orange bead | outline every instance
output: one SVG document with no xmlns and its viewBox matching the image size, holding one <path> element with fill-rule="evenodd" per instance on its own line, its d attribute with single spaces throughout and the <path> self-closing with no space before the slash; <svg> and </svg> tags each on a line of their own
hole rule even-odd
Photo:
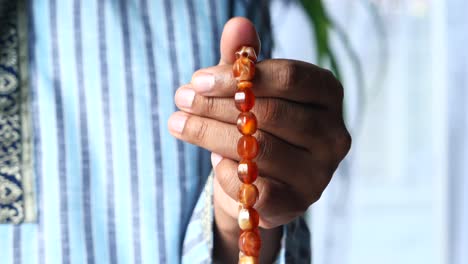
<svg viewBox="0 0 468 264">
<path fill-rule="evenodd" d="M 241 230 L 245 231 L 254 229 L 258 227 L 259 223 L 259 215 L 257 211 L 253 208 L 244 208 L 242 207 L 239 212 L 238 217 L 238 223 Z"/>
<path fill-rule="evenodd" d="M 254 62 L 247 57 L 241 57 L 235 61 L 233 67 L 233 72 L 234 78 L 235 78 L 239 81 L 249 81 L 253 79 L 255 74 L 255 66 Z"/>
<path fill-rule="evenodd" d="M 255 62 L 257 61 L 257 56 L 255 51 L 254 48 L 246 46 L 242 46 L 235 54 L 236 55 L 236 59 L 238 59 L 242 57 L 246 57 Z"/>
<path fill-rule="evenodd" d="M 244 231 L 241 235 L 239 239 L 239 249 L 247 256 L 251 256 L 258 257 L 260 252 L 261 244 L 261 239 L 259 235 L 259 233 L 254 230 L 250 231 Z"/>
<path fill-rule="evenodd" d="M 249 81 L 240 81 L 239 83 L 238 81 L 237 87 L 238 89 L 243 90 L 248 89 L 253 87 L 253 83 Z"/>
<path fill-rule="evenodd" d="M 238 89 L 235 94 L 234 96 L 235 104 L 238 110 L 242 112 L 246 112 L 250 111 L 253 107 L 255 103 L 255 96 L 252 90 L 250 89 Z"/>
<path fill-rule="evenodd" d="M 239 252 L 239 260 L 238 264 L 256 264 L 261 262 L 258 259 L 258 257 L 254 257 L 245 255 L 244 252 L 240 251 Z"/>
<path fill-rule="evenodd" d="M 239 203 L 241 203 L 244 208 L 249 208 L 253 206 L 256 202 L 258 198 L 259 194 L 259 192 L 256 186 L 252 184 L 242 184 L 239 190 L 238 195 L 238 199 Z"/>
<path fill-rule="evenodd" d="M 244 255 L 240 257 L 239 260 L 238 264 L 256 264 L 260 263 L 258 259 L 258 257 L 248 256 Z"/>
<path fill-rule="evenodd" d="M 237 173 L 238 171 L 238 176 L 240 180 L 244 183 L 248 184 L 252 183 L 257 179 L 258 175 L 258 168 L 257 163 L 249 160 L 241 160 L 239 163 Z"/>
<path fill-rule="evenodd" d="M 237 119 L 237 127 L 240 133 L 244 135 L 253 135 L 257 130 L 257 121 L 256 117 L 253 113 L 249 112 L 244 112 L 240 113 Z"/>
<path fill-rule="evenodd" d="M 248 135 L 247 136 L 243 136 L 239 139 L 237 147 L 237 151 L 239 155 L 242 159 L 246 159 L 250 160 L 255 158 L 257 156 L 259 147 L 256 138 L 252 136 Z"/>
</svg>

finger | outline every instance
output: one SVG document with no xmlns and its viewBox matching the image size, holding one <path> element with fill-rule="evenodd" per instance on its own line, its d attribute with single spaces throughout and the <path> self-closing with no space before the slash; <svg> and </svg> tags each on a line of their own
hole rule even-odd
<svg viewBox="0 0 468 264">
<path fill-rule="evenodd" d="M 332 113 L 312 106 L 276 98 L 257 98 L 255 106 L 252 111 L 255 115 L 258 123 L 258 128 L 268 132 L 286 141 L 291 144 L 302 147 L 307 147 L 312 143 L 314 138 L 319 138 L 320 134 L 325 133 L 323 130 L 326 126 L 321 124 L 327 122 L 329 123 L 337 118 L 333 118 Z M 234 105 L 232 98 L 224 98 L 208 97 L 197 95 L 189 84 L 178 89 L 175 96 L 175 104 L 182 110 L 197 115 L 221 121 L 227 123 L 236 124 L 239 112 Z"/>
<path fill-rule="evenodd" d="M 235 53 L 240 47 L 245 46 L 249 46 L 254 48 L 258 56 L 260 48 L 260 41 L 256 30 L 254 26 L 251 21 L 245 18 L 241 17 L 236 17 L 231 19 L 225 24 L 222 35 L 220 43 L 220 48 L 221 56 L 220 65 L 228 64 L 232 64 L 235 60 Z"/>
<path fill-rule="evenodd" d="M 215 120 L 181 112 L 176 112 L 169 118 L 169 130 L 173 136 L 184 141 L 197 145 L 210 151 L 218 153 L 224 157 L 234 160 L 239 160 L 239 155 L 237 151 L 237 143 L 241 135 L 238 132 L 236 126 Z M 306 159 L 310 153 L 305 150 L 298 148 L 283 141 L 272 135 L 259 130 L 255 136 L 258 142 L 258 154 L 256 159 L 259 163 L 259 168 L 265 176 L 272 177 L 279 179 L 284 176 L 282 172 L 284 168 L 297 167 L 303 166 L 307 162 Z M 294 177 L 302 172 L 292 170 L 289 176 Z"/>
<path fill-rule="evenodd" d="M 276 97 L 299 102 L 316 104 L 322 106 L 329 106 L 341 107 L 341 102 L 343 95 L 343 90 L 339 82 L 329 70 L 322 69 L 317 66 L 305 62 L 279 59 L 261 61 L 256 66 L 256 75 L 253 81 L 253 91 L 257 97 Z M 233 97 L 236 91 L 237 82 L 232 75 L 232 67 L 229 65 L 223 65 L 202 69 L 194 73 L 191 83 L 196 92 L 205 96 L 222 97 Z"/>
<path fill-rule="evenodd" d="M 214 196 L 213 194 L 214 203 L 215 207 L 219 207 L 223 213 L 224 214 L 226 214 L 232 218 L 236 219 L 238 215 L 239 205 L 237 201 L 236 200 L 237 198 L 229 196 L 223 189 L 218 180 L 215 176 L 214 178 L 213 183 L 213 190 Z M 233 231 L 237 231 L 238 228 L 236 226 L 235 230 L 230 230 Z M 232 228 L 233 227 L 229 225 L 229 227 L 231 227 Z"/>
<path fill-rule="evenodd" d="M 269 178 L 260 177 L 254 182 L 259 192 L 259 196 L 257 201 L 254 206 L 260 214 L 260 225 L 265 228 L 272 228 L 280 224 L 288 222 L 304 211 L 308 206 L 306 203 L 302 204 L 297 197 L 297 193 L 288 185 Z M 237 175 L 237 162 L 224 158 L 214 168 L 215 174 L 215 178 L 222 190 L 234 201 L 238 201 L 238 191 L 242 184 Z M 234 208 L 232 203 L 227 203 L 225 209 L 232 212 Z M 236 213 L 230 213 L 235 217 Z"/>
</svg>

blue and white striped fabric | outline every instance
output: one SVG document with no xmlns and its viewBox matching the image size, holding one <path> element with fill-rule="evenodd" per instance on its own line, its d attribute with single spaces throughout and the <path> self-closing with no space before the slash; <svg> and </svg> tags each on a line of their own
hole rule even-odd
<svg viewBox="0 0 468 264">
<path fill-rule="evenodd" d="M 254 15 L 254 22 L 264 23 L 267 9 L 262 8 L 263 1 L 191 0 L 66 0 L 35 0 L 28 3 L 29 25 L 29 74 L 33 136 L 33 154 L 37 221 L 18 225 L 0 225 L 0 264 L 29 263 L 47 264 L 62 263 L 211 263 L 210 242 L 204 239 L 196 239 L 206 224 L 195 207 L 202 208 L 210 198 L 200 195 L 210 170 L 209 153 L 194 146 L 178 141 L 167 132 L 166 121 L 175 109 L 173 98 L 176 87 L 188 82 L 196 69 L 216 64 L 219 59 L 219 40 L 223 25 L 231 15 Z M 291 263 L 303 263 L 298 258 L 310 260 L 308 238 L 290 246 L 305 248 Z M 269 50 L 269 42 L 266 38 L 263 45 L 265 55 Z M 288 254 L 287 241 L 283 250 L 283 261 Z"/>
</svg>

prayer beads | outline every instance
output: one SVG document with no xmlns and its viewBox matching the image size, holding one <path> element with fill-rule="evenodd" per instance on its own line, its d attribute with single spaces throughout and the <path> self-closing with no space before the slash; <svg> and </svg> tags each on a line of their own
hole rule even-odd
<svg viewBox="0 0 468 264">
<path fill-rule="evenodd" d="M 252 82 L 248 81 L 241 81 L 237 84 L 237 88 L 240 90 L 244 90 L 248 88 L 252 88 L 253 86 Z"/>
<path fill-rule="evenodd" d="M 258 143 L 255 137 L 254 137 L 250 135 L 244 135 L 239 139 L 237 149 L 238 153 L 241 158 L 249 160 L 253 159 L 257 156 L 258 152 Z"/>
<path fill-rule="evenodd" d="M 253 61 L 246 57 L 241 57 L 235 61 L 233 68 L 233 73 L 235 78 L 239 81 L 248 81 L 252 80 L 255 74 L 255 65 Z"/>
<path fill-rule="evenodd" d="M 239 211 L 238 222 L 239 226 L 243 232 L 244 231 L 251 230 L 257 227 L 258 227 L 259 221 L 259 216 L 257 211 L 253 208 L 245 208 L 241 207 Z"/>
<path fill-rule="evenodd" d="M 240 132 L 244 135 L 252 135 L 256 132 L 257 128 L 257 120 L 254 114 L 250 112 L 243 112 L 239 114 L 237 121 L 237 125 L 239 132 Z"/>
<path fill-rule="evenodd" d="M 253 183 L 257 178 L 258 176 L 258 168 L 256 163 L 252 161 L 248 160 L 242 160 L 239 162 L 238 169 L 238 176 L 240 180 L 244 183 L 249 184 Z"/>
<path fill-rule="evenodd" d="M 251 230 L 247 231 L 243 231 L 239 239 L 239 247 L 244 254 L 248 256 L 258 257 L 261 245 L 261 241 L 260 236 L 258 230 Z"/>
<path fill-rule="evenodd" d="M 238 88 L 236 92 L 234 97 L 235 101 L 235 104 L 238 110 L 242 112 L 246 112 L 250 111 L 253 107 L 255 103 L 255 96 L 251 89 L 252 88 L 247 88 L 241 89 L 243 88 Z"/>
<path fill-rule="evenodd" d="M 257 58 L 255 51 L 252 47 L 243 47 L 235 53 L 236 59 L 233 66 L 233 76 L 238 81 L 237 88 L 234 98 L 236 108 L 241 112 L 238 116 L 237 121 L 237 128 L 242 135 L 238 141 L 237 150 L 241 160 L 238 165 L 238 177 L 242 183 L 238 193 L 239 209 L 238 222 L 241 232 L 238 243 L 240 251 L 238 264 L 254 264 L 259 263 L 259 257 L 261 245 L 260 233 L 258 229 L 260 216 L 257 211 L 253 208 L 259 197 L 259 192 L 257 187 L 253 184 L 258 176 L 258 168 L 256 162 L 253 161 L 257 156 L 259 152 L 259 145 L 256 138 L 253 136 L 257 130 L 257 119 L 251 111 L 255 104 L 255 96 L 252 90 L 253 86 L 252 81 L 255 75 L 255 65 Z"/>
<path fill-rule="evenodd" d="M 256 264 L 260 263 L 257 257 L 250 256 L 246 256 L 246 255 L 242 253 L 242 250 L 239 254 L 239 264 Z"/>
<path fill-rule="evenodd" d="M 257 187 L 253 184 L 242 184 L 239 190 L 238 195 L 238 199 L 240 203 L 244 206 L 248 208 L 252 207 L 256 202 L 258 198 L 259 194 Z"/>
</svg>

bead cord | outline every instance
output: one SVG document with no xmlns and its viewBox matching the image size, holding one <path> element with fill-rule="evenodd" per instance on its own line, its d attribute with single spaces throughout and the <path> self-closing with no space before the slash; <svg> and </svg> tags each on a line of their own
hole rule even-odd
<svg viewBox="0 0 468 264">
<path fill-rule="evenodd" d="M 235 53 L 236 59 L 233 65 L 233 75 L 237 82 L 237 89 L 234 98 L 236 108 L 240 111 L 237 120 L 237 127 L 242 136 L 240 138 L 236 149 L 241 160 L 238 165 L 238 175 L 239 179 L 242 183 L 239 189 L 238 196 L 239 208 L 238 221 L 240 232 L 238 245 L 240 250 L 238 264 L 244 264 L 259 263 L 259 256 L 261 245 L 261 239 L 259 229 L 259 213 L 253 208 L 259 196 L 259 192 L 254 183 L 258 176 L 258 166 L 254 160 L 257 156 L 259 151 L 259 146 L 256 138 L 253 136 L 257 130 L 257 118 L 251 111 L 255 103 L 255 96 L 252 90 L 253 86 L 252 81 L 255 75 L 255 65 L 257 58 L 255 51 L 252 47 L 243 46 Z"/>
</svg>

